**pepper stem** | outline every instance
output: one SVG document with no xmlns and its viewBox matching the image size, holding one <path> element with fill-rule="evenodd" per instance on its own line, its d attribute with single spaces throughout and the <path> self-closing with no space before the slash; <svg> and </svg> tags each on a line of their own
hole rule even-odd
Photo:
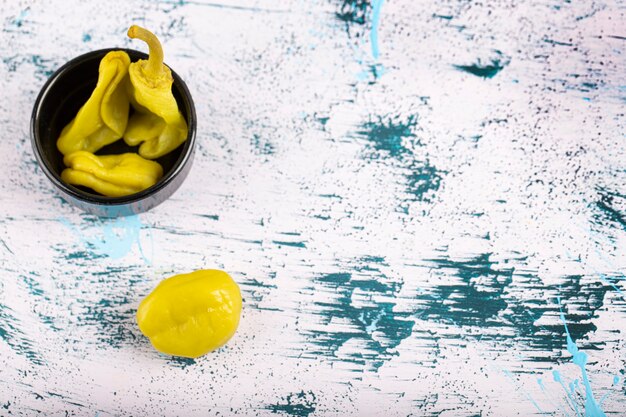
<svg viewBox="0 0 626 417">
<path fill-rule="evenodd" d="M 163 72 L 163 59 L 164 57 L 162 47 L 157 37 L 150 31 L 136 25 L 132 25 L 129 29 L 127 35 L 133 39 L 139 39 L 147 43 L 149 48 L 149 57 L 146 69 L 149 75 L 157 77 Z"/>
</svg>

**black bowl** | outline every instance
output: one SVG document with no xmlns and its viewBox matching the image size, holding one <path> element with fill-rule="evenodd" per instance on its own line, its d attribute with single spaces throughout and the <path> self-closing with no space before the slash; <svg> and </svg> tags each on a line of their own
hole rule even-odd
<svg viewBox="0 0 626 417">
<path fill-rule="evenodd" d="M 188 136 L 186 141 L 174 151 L 156 160 L 163 168 L 164 174 L 162 179 L 152 187 L 132 195 L 121 197 L 108 197 L 98 194 L 87 188 L 70 185 L 61 180 L 61 173 L 65 167 L 63 163 L 63 156 L 56 147 L 57 140 L 63 127 L 73 119 L 80 108 L 90 96 L 96 85 L 100 60 L 110 51 L 120 50 L 127 52 L 132 62 L 149 58 L 147 54 L 138 51 L 120 48 L 114 48 L 94 51 L 77 57 L 68 62 L 56 71 L 44 85 L 35 103 L 31 120 L 31 142 L 36 157 L 44 173 L 51 181 L 64 199 L 86 211 L 102 216 L 111 217 L 131 215 L 149 210 L 167 199 L 179 188 L 191 168 L 194 152 L 196 125 L 196 115 L 193 100 L 187 87 L 180 77 L 172 70 L 174 80 L 172 90 L 180 109 L 188 124 Z M 97 155 L 114 154 L 137 151 L 137 147 L 130 147 L 121 139 L 97 151 Z"/>
</svg>

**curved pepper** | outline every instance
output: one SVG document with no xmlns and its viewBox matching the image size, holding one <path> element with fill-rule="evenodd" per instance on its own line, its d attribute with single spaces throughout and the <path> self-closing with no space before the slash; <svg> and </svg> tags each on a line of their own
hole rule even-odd
<svg viewBox="0 0 626 417">
<path fill-rule="evenodd" d="M 65 156 L 64 163 L 67 167 L 61 174 L 61 178 L 69 184 L 86 186 L 106 196 L 117 197 L 133 194 L 153 186 L 163 175 L 163 169 L 157 162 L 144 159 L 135 153 L 128 153 L 117 155 L 110 155 L 98 156 L 86 151 L 77 151 Z"/>
<path fill-rule="evenodd" d="M 239 287 L 227 273 L 219 270 L 199 270 L 191 273 L 176 275 L 164 280 L 140 303 L 137 313 L 137 323 L 142 333 L 147 336 L 158 351 L 171 355 L 195 358 L 205 354 L 223 345 L 234 335 L 239 323 L 242 301 Z"/>
<path fill-rule="evenodd" d="M 76 116 L 62 131 L 57 143 L 57 147 L 62 154 L 66 155 L 76 151 L 83 151 L 95 152 L 104 146 L 116 141 L 122 137 L 127 126 L 129 109 L 129 102 L 123 81 L 128 72 L 130 57 L 124 51 L 113 51 L 106 54 L 100 62 L 99 67 L 99 74 L 97 84 L 90 97 L 78 112 Z"/>
<path fill-rule="evenodd" d="M 186 140 L 188 132 L 187 124 L 179 109 L 172 92 L 173 77 L 169 68 L 163 64 L 163 53 L 160 43 L 154 34 L 143 28 L 133 25 L 127 33 L 130 38 L 137 38 L 146 42 L 149 47 L 149 59 L 131 63 L 129 69 L 129 94 L 131 102 L 137 111 L 130 119 L 124 137 L 125 142 L 132 147 L 141 144 L 138 151 L 141 156 L 150 159 L 156 159 L 174 150 Z"/>
</svg>

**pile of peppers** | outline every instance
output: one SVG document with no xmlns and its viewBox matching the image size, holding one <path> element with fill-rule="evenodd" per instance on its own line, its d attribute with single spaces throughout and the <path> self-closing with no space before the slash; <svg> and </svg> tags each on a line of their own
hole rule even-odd
<svg viewBox="0 0 626 417">
<path fill-rule="evenodd" d="M 188 127 L 184 117 L 180 111 L 171 89 L 173 81 L 171 70 L 163 64 L 163 50 L 157 37 L 146 29 L 133 25 L 128 31 L 128 37 L 146 42 L 149 47 L 149 59 L 131 63 L 127 53 L 123 51 L 113 51 L 106 54 L 100 62 L 97 84 L 89 99 L 80 109 L 74 119 L 64 127 L 57 141 L 57 148 L 64 156 L 63 161 L 67 168 L 61 174 L 62 179 L 69 184 L 88 187 L 105 196 L 118 197 L 130 195 L 151 187 L 163 177 L 163 170 L 160 164 L 154 160 L 176 149 L 187 139 Z M 126 153 L 119 155 L 94 155 L 98 150 L 122 138 L 128 146 L 139 146 L 138 153 Z M 136 111 L 129 117 L 130 106 Z"/>
</svg>

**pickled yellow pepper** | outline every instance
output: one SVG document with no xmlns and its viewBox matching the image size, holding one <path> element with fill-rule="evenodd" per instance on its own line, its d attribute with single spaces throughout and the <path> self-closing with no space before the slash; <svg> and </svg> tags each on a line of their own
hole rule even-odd
<svg viewBox="0 0 626 417">
<path fill-rule="evenodd" d="M 226 272 L 218 270 L 199 270 L 191 273 L 176 275 L 164 280 L 140 303 L 137 313 L 137 323 L 142 333 L 148 337 L 155 348 L 165 354 L 194 358 L 201 356 L 223 345 L 234 335 L 239 323 L 242 305 L 241 293 L 237 284 Z"/>
<path fill-rule="evenodd" d="M 154 34 L 144 28 L 134 25 L 128 30 L 128 36 L 133 39 L 137 38 L 147 43 L 149 47 L 149 59 L 131 63 L 129 69 L 129 93 L 130 101 L 136 111 L 130 119 L 124 135 L 124 141 L 132 147 L 141 144 L 138 151 L 141 156 L 148 159 L 156 159 L 172 151 L 182 144 L 187 138 L 188 129 L 185 119 L 179 110 L 177 103 L 172 93 L 173 78 L 170 69 L 163 64 L 163 52 L 160 42 Z"/>
<path fill-rule="evenodd" d="M 129 110 L 129 102 L 124 82 L 130 63 L 130 57 L 123 51 L 111 51 L 104 56 L 99 65 L 99 74 L 97 84 L 90 97 L 70 123 L 64 127 L 57 141 L 57 147 L 64 156 L 76 151 L 82 151 L 95 152 L 104 146 L 116 141 L 122 137 L 127 126 Z"/>
<path fill-rule="evenodd" d="M 77 151 L 65 156 L 64 163 L 67 167 L 61 174 L 63 181 L 75 185 L 85 186 L 94 190 L 101 194 L 111 197 L 120 197 L 136 193 L 152 186 L 163 176 L 163 170 L 158 162 L 147 160 L 136 154 L 132 153 L 98 156 L 86 151 Z"/>
</svg>

